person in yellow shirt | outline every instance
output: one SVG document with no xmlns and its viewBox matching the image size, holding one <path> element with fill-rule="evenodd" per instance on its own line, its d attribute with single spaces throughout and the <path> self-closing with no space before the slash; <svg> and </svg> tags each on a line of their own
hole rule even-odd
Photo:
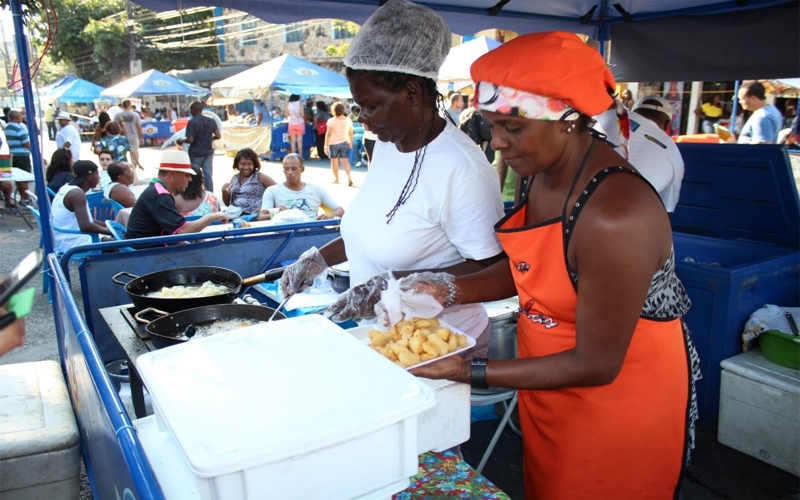
<svg viewBox="0 0 800 500">
<path fill-rule="evenodd" d="M 702 120 L 702 129 L 704 133 L 711 134 L 715 133 L 714 126 L 721 118 L 723 111 L 721 104 L 721 96 L 717 94 L 712 97 L 711 101 L 704 103 L 696 109 L 696 113 Z"/>
<path fill-rule="evenodd" d="M 46 125 L 49 140 L 55 140 L 56 132 L 55 118 L 57 113 L 56 107 L 51 103 L 44 109 L 44 118 Z"/>
</svg>

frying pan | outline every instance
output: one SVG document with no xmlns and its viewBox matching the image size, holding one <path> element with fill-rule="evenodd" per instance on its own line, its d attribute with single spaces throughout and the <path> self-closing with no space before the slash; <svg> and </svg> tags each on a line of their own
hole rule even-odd
<svg viewBox="0 0 800 500">
<path fill-rule="evenodd" d="M 146 323 L 145 328 L 155 346 L 160 349 L 166 347 L 183 343 L 190 339 L 184 335 L 188 326 L 201 327 L 219 320 L 230 320 L 234 319 L 247 320 L 268 321 L 275 311 L 275 309 L 263 306 L 238 304 L 218 304 L 170 313 L 151 308 L 140 311 L 135 316 L 138 321 Z M 148 322 L 142 317 L 148 313 L 161 314 L 160 318 Z M 287 317 L 278 311 L 273 320 L 285 319 Z"/>
<path fill-rule="evenodd" d="M 120 285 L 124 285 L 126 292 L 137 309 L 155 308 L 163 311 L 172 312 L 204 306 L 232 302 L 240 292 L 243 280 L 240 275 L 233 271 L 224 268 L 208 266 L 195 266 L 171 269 L 152 273 L 139 277 L 127 272 L 120 272 L 112 277 L 113 282 Z M 178 285 L 187 286 L 199 286 L 208 281 L 229 288 L 227 293 L 215 296 L 194 298 L 160 298 L 147 296 L 165 287 L 169 287 Z M 124 282 L 119 279 L 124 276 L 131 277 L 132 281 Z"/>
</svg>

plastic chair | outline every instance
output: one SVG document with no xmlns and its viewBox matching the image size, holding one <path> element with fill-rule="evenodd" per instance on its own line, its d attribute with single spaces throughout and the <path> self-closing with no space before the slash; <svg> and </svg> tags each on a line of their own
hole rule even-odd
<svg viewBox="0 0 800 500">
<path fill-rule="evenodd" d="M 56 192 L 50 188 L 48 187 L 46 187 L 47 192 L 51 202 L 53 202 L 52 201 L 56 195 Z"/>
<path fill-rule="evenodd" d="M 125 240 L 125 236 L 127 232 L 127 228 L 123 225 L 115 221 L 109 220 L 105 221 L 106 226 L 117 241 Z M 130 247 L 123 247 L 118 250 L 123 251 L 134 251 L 134 249 Z"/>
<path fill-rule="evenodd" d="M 517 404 L 517 391 L 513 389 L 506 389 L 500 392 L 483 394 L 471 392 L 471 406 L 483 406 L 494 405 L 498 403 L 502 403 L 504 408 L 504 412 L 499 424 L 478 466 L 475 470 L 480 475 L 500 437 L 507 424 L 517 434 L 521 437 L 521 432 L 510 419 Z"/>
<path fill-rule="evenodd" d="M 92 193 L 87 193 L 86 198 L 93 218 L 99 221 L 114 220 L 119 209 L 115 208 L 114 204 L 120 207 L 119 203 L 115 202 L 104 197 L 102 192 L 96 192 Z"/>
</svg>

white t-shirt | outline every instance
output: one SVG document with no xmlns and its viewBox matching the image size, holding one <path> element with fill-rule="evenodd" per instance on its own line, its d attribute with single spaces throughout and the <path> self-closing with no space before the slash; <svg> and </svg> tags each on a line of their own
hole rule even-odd
<svg viewBox="0 0 800 500">
<path fill-rule="evenodd" d="M 271 186 L 264 191 L 261 208 L 265 209 L 283 206 L 289 209 L 298 209 L 303 211 L 310 220 L 316 220 L 320 206 L 324 206 L 333 211 L 341 206 L 329 193 L 322 188 L 318 186 L 306 183 L 302 190 L 296 191 L 288 188 L 282 183 Z"/>
<path fill-rule="evenodd" d="M 503 217 L 503 205 L 496 174 L 481 151 L 458 129 L 448 123 L 443 132 L 429 144 L 420 159 L 418 183 L 406 203 L 398 208 L 388 225 L 386 215 L 392 210 L 412 170 L 415 152 L 400 153 L 392 143 L 376 142 L 370 170 L 342 220 L 341 231 L 349 261 L 351 285 L 358 284 L 375 275 L 387 271 L 443 268 L 471 259 L 479 260 L 498 255 L 502 250 L 494 231 L 494 224 Z M 479 336 L 488 324 L 488 318 L 481 303 L 449 308 L 442 319 L 475 337 Z"/>
<path fill-rule="evenodd" d="M 70 148 L 74 162 L 80 160 L 81 141 L 80 134 L 77 128 L 70 123 L 60 129 L 56 136 L 57 147 L 62 148 L 66 142 L 70 142 Z"/>
<path fill-rule="evenodd" d="M 75 189 L 82 189 L 78 186 L 67 184 L 60 188 L 53 200 L 52 205 L 53 226 L 62 229 L 75 230 L 80 231 L 79 223 L 75 213 L 67 209 L 64 204 L 64 198 L 67 193 Z M 84 234 L 80 234 L 64 233 L 59 231 L 55 231 L 55 249 L 57 253 L 62 254 L 71 248 L 81 245 L 90 244 L 92 240 L 90 235 Z M 91 214 L 87 200 L 86 204 L 87 212 Z"/>
<path fill-rule="evenodd" d="M 684 174 L 684 163 L 678 147 L 672 139 L 652 121 L 634 112 L 628 112 L 631 123 L 631 135 L 628 146 L 628 161 L 651 183 L 658 193 L 668 213 L 673 213 L 678 202 L 681 185 Z M 611 110 L 596 117 L 597 123 L 593 128 L 607 135 L 609 141 L 616 145 L 620 143 L 615 111 Z M 620 148 L 616 148 L 619 154 L 624 155 Z"/>
</svg>

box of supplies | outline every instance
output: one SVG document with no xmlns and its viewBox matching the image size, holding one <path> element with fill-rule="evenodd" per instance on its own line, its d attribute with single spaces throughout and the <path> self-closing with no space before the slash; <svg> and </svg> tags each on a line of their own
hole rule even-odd
<svg viewBox="0 0 800 500">
<path fill-rule="evenodd" d="M 433 391 L 411 374 L 389 362 L 330 321 L 316 314 L 238 329 L 148 353 L 138 358 L 137 366 L 152 399 L 157 430 L 169 438 L 192 479 L 199 498 L 224 500 L 273 498 L 342 499 L 377 495 L 386 497 L 407 487 L 418 466 L 417 439 L 418 415 L 435 405 Z"/>
<path fill-rule="evenodd" d="M 758 349 L 722 361 L 722 367 L 718 438 L 721 443 L 793 474 L 800 475 L 800 371 L 779 365 L 765 358 Z"/>
</svg>

